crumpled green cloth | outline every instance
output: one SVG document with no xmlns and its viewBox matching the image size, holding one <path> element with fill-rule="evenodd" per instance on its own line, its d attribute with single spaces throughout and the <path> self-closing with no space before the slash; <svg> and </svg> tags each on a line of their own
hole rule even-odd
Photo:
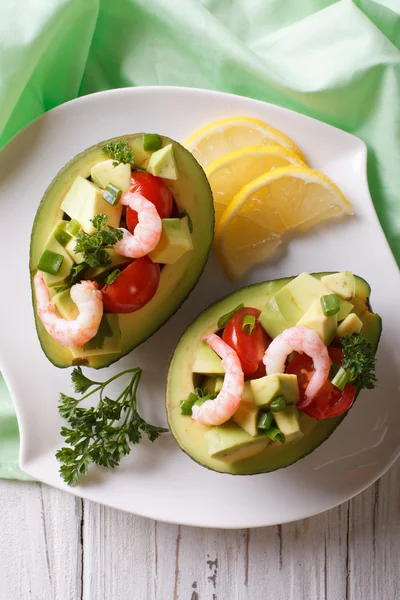
<svg viewBox="0 0 400 600">
<path fill-rule="evenodd" d="M 366 142 L 369 150 L 368 173 L 370 188 L 377 212 L 396 258 L 400 260 L 400 0 L 58 0 L 24 0 L 1 0 L 0 10 L 0 147 L 32 120 L 53 107 L 81 95 L 112 88 L 146 85 L 173 85 L 215 89 L 264 100 L 309 115 L 355 134 Z M 18 429 L 11 401 L 3 381 L 0 380 L 0 476 L 6 478 L 26 478 L 18 468 Z"/>
</svg>

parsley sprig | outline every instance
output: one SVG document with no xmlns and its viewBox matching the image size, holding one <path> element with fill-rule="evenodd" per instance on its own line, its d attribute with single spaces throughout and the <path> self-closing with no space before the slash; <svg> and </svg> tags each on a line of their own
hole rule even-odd
<svg viewBox="0 0 400 600">
<path fill-rule="evenodd" d="M 130 164 L 134 168 L 134 155 L 127 142 L 123 140 L 117 140 L 119 141 L 109 143 L 102 147 L 102 151 L 110 158 L 114 160 L 113 166 L 115 167 L 120 163 Z"/>
<path fill-rule="evenodd" d="M 377 383 L 377 379 L 375 375 L 375 366 L 376 360 L 374 351 L 372 347 L 359 332 L 351 335 L 342 337 L 341 340 L 343 356 L 342 365 L 343 369 L 349 374 L 350 382 L 360 390 L 365 388 L 369 389 L 373 389 Z"/>
<path fill-rule="evenodd" d="M 123 236 L 123 232 L 119 229 L 107 225 L 107 215 L 103 214 L 96 214 L 91 221 L 97 230 L 92 235 L 82 231 L 77 234 L 76 239 L 76 244 L 74 250 L 77 253 L 82 253 L 88 266 L 93 267 L 102 267 L 111 264 L 111 259 L 107 249 L 111 249 L 117 242 L 121 240 Z"/>
<path fill-rule="evenodd" d="M 141 368 L 127 369 L 103 382 L 93 381 L 85 376 L 80 367 L 73 369 L 71 377 L 76 394 L 81 394 L 82 398 L 76 398 L 60 393 L 59 413 L 68 423 L 70 427 L 62 427 L 61 434 L 69 445 L 57 451 L 56 458 L 61 462 L 60 473 L 65 482 L 72 486 L 76 485 L 80 476 L 87 474 L 91 463 L 113 468 L 119 465 L 122 458 L 131 452 L 130 444 L 137 444 L 144 433 L 152 443 L 167 429 L 149 424 L 138 414 L 136 396 L 141 374 Z M 105 395 L 105 389 L 112 382 L 129 373 L 130 380 L 127 386 L 115 400 Z M 83 408 L 79 405 L 82 401 L 99 392 L 99 403 L 89 408 Z"/>
</svg>

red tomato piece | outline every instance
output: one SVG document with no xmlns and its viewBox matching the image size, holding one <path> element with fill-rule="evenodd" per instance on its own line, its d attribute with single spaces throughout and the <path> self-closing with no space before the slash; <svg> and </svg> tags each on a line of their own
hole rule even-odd
<svg viewBox="0 0 400 600">
<path fill-rule="evenodd" d="M 145 198 L 154 204 L 161 218 L 167 218 L 171 216 L 173 205 L 173 200 L 171 192 L 168 187 L 162 179 L 146 172 L 138 171 L 132 172 L 130 192 L 139 192 Z M 130 232 L 133 233 L 135 228 L 138 223 L 138 219 L 136 211 L 128 207 L 126 214 L 127 225 Z"/>
<path fill-rule="evenodd" d="M 254 308 L 246 307 L 237 311 L 229 320 L 223 332 L 222 339 L 231 347 L 236 351 L 239 357 L 245 377 L 254 379 L 262 377 L 266 374 L 264 365 L 262 359 L 266 350 L 271 342 L 271 338 L 267 334 L 258 320 L 261 311 Z M 247 326 L 244 331 L 242 327 L 244 317 L 248 315 L 253 315 L 256 319 L 255 326 L 249 336 Z"/>
<path fill-rule="evenodd" d="M 106 284 L 102 289 L 103 301 L 104 309 L 109 312 L 116 313 L 128 313 L 133 312 L 141 308 L 149 302 L 155 294 L 158 288 L 160 276 L 160 268 L 158 264 L 152 262 L 148 256 L 146 256 L 135 260 L 126 267 L 111 284 Z"/>
<path fill-rule="evenodd" d="M 338 416 L 349 410 L 353 403 L 355 398 L 356 388 L 348 383 L 342 392 L 328 380 L 314 398 L 311 403 L 306 406 L 302 407 L 302 402 L 304 402 L 304 393 L 310 379 L 314 371 L 312 359 L 304 354 L 299 354 L 292 359 L 288 365 L 286 372 L 297 375 L 300 395 L 298 403 L 298 407 L 309 416 L 320 420 Z M 340 348 L 328 348 L 329 355 L 333 363 L 340 366 L 342 361 L 342 353 Z"/>
</svg>

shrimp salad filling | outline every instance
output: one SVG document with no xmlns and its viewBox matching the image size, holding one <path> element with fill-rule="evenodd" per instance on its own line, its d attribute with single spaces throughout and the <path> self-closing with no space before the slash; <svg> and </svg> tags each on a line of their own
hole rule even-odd
<svg viewBox="0 0 400 600">
<path fill-rule="evenodd" d="M 197 318 L 200 330 L 201 319 L 212 313 L 217 329 L 210 333 L 202 334 L 196 346 L 191 370 L 194 390 L 179 402 L 179 419 L 189 419 L 178 423 L 177 413 L 168 404 L 177 401 L 167 397 L 167 410 L 172 431 L 181 447 L 198 461 L 198 455 L 190 447 L 196 439 L 208 456 L 202 462 L 213 469 L 231 472 L 261 472 L 265 470 L 260 461 L 253 470 L 255 455 L 275 456 L 281 446 L 304 446 L 304 436 L 313 436 L 313 428 L 325 427 L 323 422 L 337 424 L 350 408 L 361 389 L 375 387 L 375 352 L 378 341 L 375 336 L 375 330 L 380 332 L 380 318 L 370 311 L 368 298 L 363 296 L 360 282 L 367 283 L 348 272 L 325 274 L 318 278 L 305 273 L 289 280 L 260 304 L 261 294 L 255 295 L 256 306 L 247 306 L 242 302 L 225 314 L 217 314 L 218 303 Z M 252 288 L 275 284 L 269 282 L 246 288 L 234 295 L 239 296 L 247 289 L 250 297 Z M 175 358 L 179 353 L 179 344 L 171 364 L 169 383 L 170 389 Z M 184 335 L 182 344 L 189 345 Z"/>
<path fill-rule="evenodd" d="M 61 204 L 62 217 L 55 225 L 45 245 L 33 277 L 36 313 L 48 334 L 59 344 L 70 349 L 74 361 L 79 362 L 87 356 L 121 352 L 120 315 L 137 311 L 149 303 L 159 288 L 160 274 L 165 265 L 175 264 L 184 255 L 192 250 L 192 223 L 188 214 L 181 214 L 167 182 L 179 179 L 172 144 L 162 147 L 161 136 L 143 134 L 143 146 L 150 157 L 146 169 L 136 165 L 128 142 L 122 139 L 102 147 L 103 159 L 91 165 L 90 176 L 85 173 L 76 175 L 66 192 Z"/>
</svg>

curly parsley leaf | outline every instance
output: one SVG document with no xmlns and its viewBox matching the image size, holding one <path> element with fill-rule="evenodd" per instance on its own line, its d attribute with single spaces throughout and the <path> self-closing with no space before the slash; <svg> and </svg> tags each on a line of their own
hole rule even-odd
<svg viewBox="0 0 400 600">
<path fill-rule="evenodd" d="M 117 140 L 119 141 L 109 143 L 102 147 L 102 151 L 110 158 L 114 160 L 113 167 L 117 166 L 119 163 L 123 163 L 131 165 L 131 167 L 134 167 L 134 155 L 130 148 L 128 143 L 123 140 Z"/>
<path fill-rule="evenodd" d="M 86 264 L 91 267 L 102 267 L 111 264 L 111 259 L 107 249 L 111 249 L 117 242 L 121 240 L 123 236 L 123 232 L 119 229 L 107 225 L 107 215 L 103 214 L 96 214 L 91 221 L 97 231 L 92 234 L 80 231 L 76 237 L 76 244 L 74 250 L 77 253 L 82 253 Z"/>
<path fill-rule="evenodd" d="M 69 426 L 60 429 L 67 445 L 56 452 L 56 458 L 61 462 L 60 473 L 66 483 L 72 486 L 77 484 L 80 476 L 87 474 L 91 463 L 113 468 L 119 465 L 122 458 L 130 453 L 132 444 L 138 443 L 144 433 L 152 443 L 167 429 L 149 424 L 138 414 L 136 399 L 136 395 L 142 369 L 136 368 L 123 371 L 104 382 L 94 382 L 83 374 L 81 368 L 77 367 L 73 370 L 71 377 L 76 393 L 84 394 L 91 388 L 93 389 L 79 399 L 60 393 L 59 413 L 67 422 Z M 105 388 L 112 382 L 125 375 L 130 375 L 129 383 L 115 400 L 105 395 Z M 80 408 L 81 401 L 99 392 L 98 404 L 89 408 Z"/>
<path fill-rule="evenodd" d="M 359 332 L 351 335 L 342 337 L 341 340 L 343 356 L 342 367 L 347 371 L 350 376 L 350 382 L 360 390 L 364 388 L 369 389 L 373 389 L 377 383 L 377 379 L 375 375 L 375 369 L 376 359 L 374 351 L 372 347 Z"/>
</svg>

